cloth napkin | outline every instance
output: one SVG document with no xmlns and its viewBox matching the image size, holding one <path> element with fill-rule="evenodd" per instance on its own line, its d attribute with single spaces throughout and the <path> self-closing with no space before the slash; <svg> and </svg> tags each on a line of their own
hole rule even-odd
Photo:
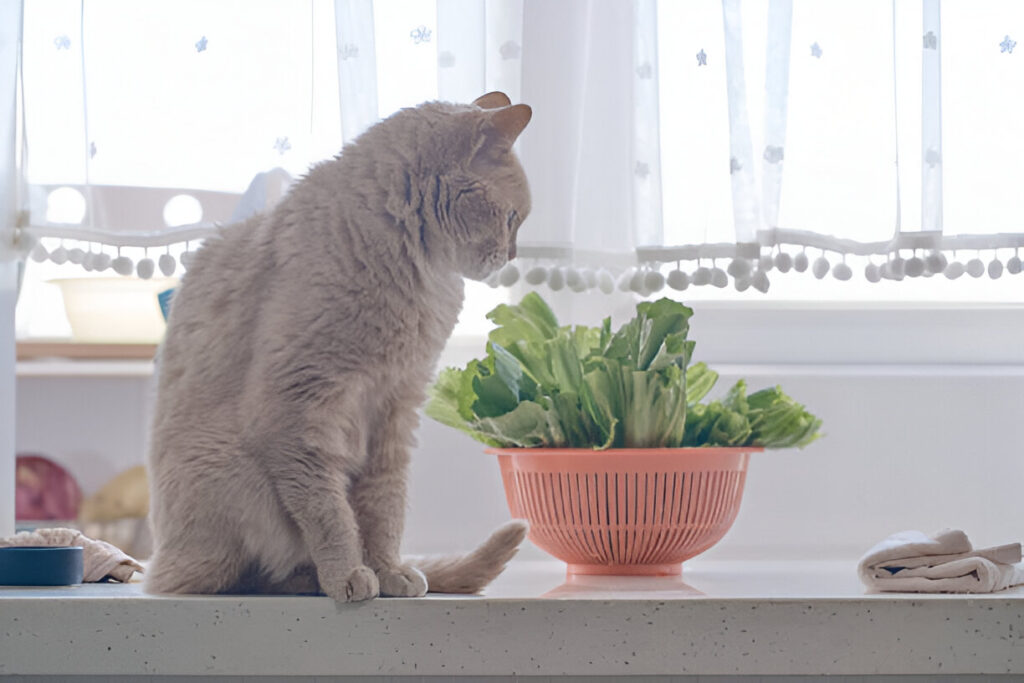
<svg viewBox="0 0 1024 683">
<path fill-rule="evenodd" d="M 956 529 L 946 529 L 929 536 L 919 531 L 903 531 L 886 538 L 868 551 L 860 561 L 858 571 L 861 580 L 869 588 L 877 591 L 963 593 L 981 593 L 998 591 L 1024 582 L 1021 543 L 1016 543 L 975 550 L 965 533 Z"/>
<path fill-rule="evenodd" d="M 104 541 L 91 539 L 83 535 L 80 531 L 66 528 L 45 528 L 32 531 L 26 531 L 7 538 L 0 538 L 0 547 L 25 546 L 81 546 L 83 550 L 83 582 L 99 582 L 109 577 L 121 582 L 128 582 L 136 571 L 142 573 L 143 567 L 139 562 L 116 547 Z"/>
</svg>

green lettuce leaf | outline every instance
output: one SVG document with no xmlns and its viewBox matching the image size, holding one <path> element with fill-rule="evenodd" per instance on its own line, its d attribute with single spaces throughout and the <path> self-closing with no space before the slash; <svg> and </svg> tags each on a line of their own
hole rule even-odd
<svg viewBox="0 0 1024 683">
<path fill-rule="evenodd" d="M 477 399 L 472 389 L 473 371 L 468 365 L 466 371 L 453 368 L 442 370 L 429 392 L 429 396 L 425 411 L 427 416 L 441 423 L 459 430 L 488 445 L 498 447 L 504 446 L 503 442 L 474 427 L 476 419 L 470 407 Z M 469 364 L 472 366 L 478 363 L 474 360 Z"/>
<path fill-rule="evenodd" d="M 819 431 L 823 421 L 809 413 L 803 406 L 785 394 L 779 386 L 761 390 L 749 396 L 748 402 L 750 409 L 752 431 L 751 444 L 768 448 L 784 448 L 795 447 L 802 448 L 821 436 Z"/>
<path fill-rule="evenodd" d="M 538 294 L 531 292 L 525 296 L 518 305 L 499 305 L 487 314 L 487 318 L 499 326 L 489 334 L 489 340 L 508 348 L 518 342 L 539 343 L 554 336 L 558 330 L 558 323 L 552 311 Z"/>
<path fill-rule="evenodd" d="M 687 402 L 691 407 L 703 399 L 711 390 L 717 382 L 718 378 L 718 373 L 712 370 L 704 363 L 700 362 L 687 368 L 686 374 L 687 394 Z"/>
<path fill-rule="evenodd" d="M 566 442 L 556 417 L 551 411 L 532 401 L 527 401 L 521 403 L 510 412 L 500 416 L 481 418 L 474 421 L 474 431 L 486 436 L 488 444 L 506 447 L 559 447 Z"/>
</svg>

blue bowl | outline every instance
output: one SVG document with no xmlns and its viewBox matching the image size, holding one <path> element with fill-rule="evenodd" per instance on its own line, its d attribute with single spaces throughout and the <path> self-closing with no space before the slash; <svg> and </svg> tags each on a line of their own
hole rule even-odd
<svg viewBox="0 0 1024 683">
<path fill-rule="evenodd" d="M 37 586 L 57 586 L 78 584 L 82 582 L 83 574 L 83 551 L 82 547 L 12 547 L 0 548 L 0 585 Z"/>
</svg>

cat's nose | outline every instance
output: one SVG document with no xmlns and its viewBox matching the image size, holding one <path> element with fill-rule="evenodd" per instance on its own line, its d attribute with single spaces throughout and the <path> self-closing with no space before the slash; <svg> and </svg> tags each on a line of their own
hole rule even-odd
<svg viewBox="0 0 1024 683">
<path fill-rule="evenodd" d="M 508 252 L 508 260 L 513 260 L 516 256 L 516 246 L 515 242 L 512 242 L 509 247 Z"/>
</svg>

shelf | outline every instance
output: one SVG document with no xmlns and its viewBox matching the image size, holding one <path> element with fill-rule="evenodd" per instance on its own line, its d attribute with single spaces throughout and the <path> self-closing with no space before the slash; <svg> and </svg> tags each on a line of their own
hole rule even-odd
<svg viewBox="0 0 1024 683">
<path fill-rule="evenodd" d="M 18 341 L 17 346 L 17 356 L 16 373 L 18 378 L 53 378 L 70 377 L 93 378 L 145 378 L 151 376 L 154 370 L 154 358 L 157 348 L 157 344 L 99 344 L 64 341 Z"/>
<path fill-rule="evenodd" d="M 83 343 L 67 341 L 19 341 L 16 346 L 17 360 L 21 361 L 26 360 L 58 358 L 63 359 L 117 360 L 153 360 L 157 349 L 157 344 L 111 343 Z"/>
</svg>

